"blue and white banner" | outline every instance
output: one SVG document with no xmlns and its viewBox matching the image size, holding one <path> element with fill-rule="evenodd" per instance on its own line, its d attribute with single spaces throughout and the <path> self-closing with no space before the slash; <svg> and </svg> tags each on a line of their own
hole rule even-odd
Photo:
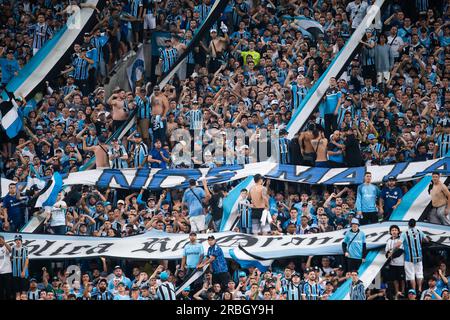
<svg viewBox="0 0 450 320">
<path fill-rule="evenodd" d="M 129 259 L 158 260 L 162 258 L 170 260 L 182 258 L 184 246 L 189 242 L 189 235 L 168 233 L 157 231 L 151 231 L 139 235 L 122 238 L 46 235 L 21 233 L 25 244 L 29 248 L 30 259 L 64 259 L 97 257 L 102 256 Z M 222 248 L 225 258 L 231 259 L 230 249 L 241 247 L 259 259 L 263 260 L 312 255 L 342 255 L 342 248 L 341 244 L 348 229 L 342 229 L 334 232 L 300 235 L 268 236 L 258 236 L 234 232 L 212 233 L 215 237 L 218 245 Z M 384 247 L 389 237 L 389 227 L 393 224 L 399 225 L 402 231 L 407 229 L 407 222 L 388 221 L 382 223 L 362 226 L 361 230 L 365 232 L 368 250 Z M 440 246 L 450 246 L 450 227 L 425 223 L 418 223 L 417 227 L 430 237 L 431 241 Z M 198 234 L 198 240 L 206 251 L 209 247 L 207 239 L 210 234 Z M 1 233 L 8 242 L 13 242 L 15 233 Z"/>
<path fill-rule="evenodd" d="M 348 168 L 325 168 L 289 165 L 282 165 L 268 161 L 243 165 L 232 165 L 213 168 L 185 169 L 152 169 L 148 168 L 138 169 L 100 169 L 71 173 L 64 179 L 64 185 L 95 185 L 103 188 L 107 187 L 116 188 L 133 189 L 137 190 L 143 188 L 149 189 L 182 188 L 188 187 L 188 180 L 193 179 L 197 180 L 206 178 L 208 184 L 224 183 L 246 178 L 252 175 L 259 174 L 271 179 L 290 182 L 308 184 L 345 185 L 362 184 L 366 172 L 372 173 L 372 183 L 380 183 L 384 181 L 390 176 L 396 177 L 398 181 L 406 181 L 418 179 L 436 171 L 445 176 L 450 176 L 450 157 L 436 159 L 420 162 L 398 163 L 394 165 L 356 167 Z"/>
<path fill-rule="evenodd" d="M 87 0 L 80 10 L 73 10 L 73 14 L 69 18 L 67 22 L 60 31 L 49 40 L 44 45 L 19 72 L 18 76 L 14 77 L 8 84 L 6 88 L 8 91 L 12 92 L 17 96 L 27 97 L 49 74 L 52 70 L 68 51 L 72 49 L 72 45 L 80 35 L 94 13 L 94 9 L 102 0 Z"/>
<path fill-rule="evenodd" d="M 245 268 L 256 267 L 259 271 L 264 272 L 268 270 L 271 266 L 274 260 L 272 259 L 263 259 L 252 254 L 239 245 L 238 248 L 233 248 L 229 250 L 229 254 L 232 259 L 239 264 L 241 268 Z"/>
<path fill-rule="evenodd" d="M 22 113 L 14 98 L 13 94 L 8 94 L 8 100 L 2 101 L 0 104 L 0 114 L 1 124 L 2 128 L 6 131 L 7 136 L 11 139 L 15 137 L 22 130 L 23 124 L 22 117 Z"/>
<path fill-rule="evenodd" d="M 145 70 L 144 45 L 141 45 L 135 57 L 133 58 L 135 59 L 132 65 L 130 65 L 127 69 L 127 74 L 130 86 L 133 91 L 135 90 L 136 86 L 136 82 L 144 80 Z"/>
<path fill-rule="evenodd" d="M 187 275 L 187 279 L 176 289 L 176 296 L 178 296 L 184 289 L 188 288 L 193 284 L 200 278 L 202 277 L 206 270 L 209 266 L 209 264 L 206 265 L 202 268 L 196 270 L 190 274 Z"/>
<path fill-rule="evenodd" d="M 51 180 L 48 181 L 46 186 L 40 191 L 37 197 L 34 207 L 37 208 L 48 206 L 52 206 L 56 203 L 59 192 L 62 190 L 63 185 L 63 181 L 61 175 L 57 172 L 55 172 Z"/>
</svg>

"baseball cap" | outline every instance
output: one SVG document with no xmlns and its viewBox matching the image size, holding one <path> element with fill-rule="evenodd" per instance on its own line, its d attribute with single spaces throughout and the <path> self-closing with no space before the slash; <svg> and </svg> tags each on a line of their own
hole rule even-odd
<svg viewBox="0 0 450 320">
<path fill-rule="evenodd" d="M 292 277 L 296 276 L 294 277 L 300 277 L 300 274 L 296 272 L 295 271 L 292 275 Z M 306 269 L 307 270 L 310 268 Z"/>
<path fill-rule="evenodd" d="M 277 99 L 275 99 L 271 101 L 270 105 L 272 105 L 277 104 L 278 106 L 279 102 Z"/>
<path fill-rule="evenodd" d="M 133 136 L 136 138 L 141 138 L 141 137 L 140 133 L 137 133 Z"/>
<path fill-rule="evenodd" d="M 416 295 L 416 291 L 414 289 L 410 289 L 408 292 L 408 294 L 412 294 Z"/>
<path fill-rule="evenodd" d="M 388 180 L 392 180 L 396 181 L 397 180 L 395 176 L 390 176 L 389 175 Z"/>
<path fill-rule="evenodd" d="M 359 225 L 360 224 L 358 219 L 354 218 L 351 220 L 351 224 L 355 224 Z"/>
<path fill-rule="evenodd" d="M 38 281 L 34 278 L 32 278 L 31 277 L 30 282 L 36 282 Z"/>
<path fill-rule="evenodd" d="M 374 134 L 369 134 L 368 137 L 369 140 L 375 139 L 376 138 Z"/>
<path fill-rule="evenodd" d="M 161 271 L 160 278 L 163 282 L 164 281 L 168 279 L 169 275 L 166 271 L 163 271 L 162 273 Z"/>
<path fill-rule="evenodd" d="M 213 28 L 213 29 L 210 30 L 210 33 L 214 33 L 213 32 L 217 33 L 217 30 Z"/>
<path fill-rule="evenodd" d="M 117 204 L 125 204 L 124 200 L 118 200 Z"/>
<path fill-rule="evenodd" d="M 100 205 L 104 206 L 103 202 L 101 201 L 97 201 L 96 205 Z"/>
<path fill-rule="evenodd" d="M 239 277 L 246 277 L 247 276 L 245 272 L 239 272 Z"/>
<path fill-rule="evenodd" d="M 207 239 L 210 240 L 215 240 L 215 237 L 212 235 L 210 235 L 210 237 L 209 235 Z"/>
<path fill-rule="evenodd" d="M 43 130 L 43 127 L 41 125 L 37 125 L 39 126 L 36 126 L 36 130 Z"/>
<path fill-rule="evenodd" d="M 118 265 L 116 265 L 113 270 L 119 269 L 123 269 Z"/>
<path fill-rule="evenodd" d="M 183 291 L 188 292 L 190 291 L 190 286 L 188 286 L 184 288 Z"/>
<path fill-rule="evenodd" d="M 22 241 L 22 236 L 20 235 L 15 235 L 14 239 L 15 241 L 18 240 Z"/>
</svg>

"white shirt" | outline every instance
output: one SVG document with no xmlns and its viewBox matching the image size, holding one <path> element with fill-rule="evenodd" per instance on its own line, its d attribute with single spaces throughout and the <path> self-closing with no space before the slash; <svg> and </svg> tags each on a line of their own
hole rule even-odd
<svg viewBox="0 0 450 320">
<path fill-rule="evenodd" d="M 400 249 L 404 249 L 403 244 L 403 243 L 400 239 L 400 237 L 396 239 L 389 238 L 388 240 L 385 248 L 386 252 L 390 251 L 394 249 L 397 242 L 400 242 L 401 244 Z M 404 254 L 402 254 L 402 255 L 396 258 L 391 259 L 390 265 L 395 266 L 404 266 Z"/>
<path fill-rule="evenodd" d="M 394 58 L 395 57 L 399 57 L 400 55 L 399 51 L 398 51 L 400 47 L 404 45 L 404 42 L 401 37 L 397 35 L 396 37 L 390 35 L 389 37 L 388 35 L 387 42 L 388 44 L 391 48 L 391 52 Z"/>
<path fill-rule="evenodd" d="M 350 17 L 352 20 L 352 28 L 357 28 L 362 21 L 366 13 L 368 6 L 367 2 L 363 1 L 360 2 L 360 4 L 356 4 L 354 0 L 347 5 L 346 10 L 348 12 L 350 12 Z"/>
<path fill-rule="evenodd" d="M 1 248 L 0 246 L 0 274 L 12 273 L 12 266 L 10 258 L 10 252 L 7 250 L 5 245 L 4 244 Z"/>
<path fill-rule="evenodd" d="M 53 226 L 51 227 L 66 225 L 66 215 L 67 205 L 65 201 L 59 200 L 61 201 L 56 202 L 52 207 L 47 207 L 46 210 L 47 211 L 51 212 L 52 217 L 51 215 L 50 226 Z"/>
</svg>

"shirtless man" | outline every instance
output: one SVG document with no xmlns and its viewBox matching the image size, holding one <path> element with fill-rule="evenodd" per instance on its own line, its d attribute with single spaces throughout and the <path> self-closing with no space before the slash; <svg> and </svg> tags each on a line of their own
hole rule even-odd
<svg viewBox="0 0 450 320">
<path fill-rule="evenodd" d="M 160 88 L 157 84 L 153 89 L 153 95 L 151 96 L 152 116 L 151 122 L 152 124 L 153 138 L 154 140 L 158 139 L 162 141 L 166 141 L 166 115 L 169 110 L 169 102 L 166 96 L 161 92 Z"/>
<path fill-rule="evenodd" d="M 255 174 L 254 179 L 255 185 L 250 189 L 249 196 L 251 202 L 252 214 L 251 212 L 252 220 L 252 230 L 253 234 L 257 234 L 262 235 L 265 231 L 266 233 L 270 231 L 270 226 L 267 222 L 263 228 L 261 222 L 261 218 L 264 210 L 269 208 L 269 201 L 267 189 L 263 184 L 264 182 L 262 176 L 259 174 Z"/>
<path fill-rule="evenodd" d="M 96 163 L 96 169 L 110 168 L 109 162 L 108 149 L 109 148 L 107 144 L 106 143 L 106 138 L 102 135 L 101 134 L 98 138 L 99 143 L 100 144 L 89 147 L 86 144 L 86 139 L 87 135 L 82 136 L 83 144 L 83 150 L 87 151 L 91 151 L 94 152 Z"/>
<path fill-rule="evenodd" d="M 327 150 L 328 141 L 326 137 L 325 139 L 324 131 L 315 129 L 313 133 L 313 138 L 311 141 L 312 147 L 313 145 L 314 150 L 316 150 L 316 156 L 315 167 L 328 167 Z"/>
<path fill-rule="evenodd" d="M 125 90 L 121 89 L 116 89 L 107 102 L 112 108 L 113 130 L 116 131 L 128 118 L 128 109 L 126 108 L 127 104 L 125 100 L 126 100 L 126 94 Z"/>
<path fill-rule="evenodd" d="M 315 150 L 312 145 L 311 141 L 313 138 L 313 130 L 315 129 L 315 125 L 313 124 L 309 124 L 308 127 L 307 131 L 300 133 L 299 139 L 299 143 L 301 152 L 303 158 L 303 162 L 302 164 L 309 166 L 314 166 Z"/>
<path fill-rule="evenodd" d="M 227 33 L 224 34 L 224 37 L 218 37 L 216 29 L 211 29 L 210 33 L 211 39 L 208 49 L 210 56 L 210 60 L 208 68 L 210 73 L 215 73 L 219 69 L 223 62 L 221 60 L 222 55 L 225 50 L 227 45 L 229 41 L 229 38 Z"/>
</svg>

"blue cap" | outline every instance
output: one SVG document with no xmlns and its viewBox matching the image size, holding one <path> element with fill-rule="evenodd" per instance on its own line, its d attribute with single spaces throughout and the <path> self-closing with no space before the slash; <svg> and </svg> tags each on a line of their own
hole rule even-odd
<svg viewBox="0 0 450 320">
<path fill-rule="evenodd" d="M 141 138 L 141 137 L 140 133 L 137 133 L 133 136 L 136 138 Z"/>
<path fill-rule="evenodd" d="M 244 272 L 239 272 L 239 277 L 245 277 L 248 275 Z"/>
<path fill-rule="evenodd" d="M 369 140 L 376 139 L 376 136 L 373 134 L 369 134 L 368 137 Z"/>
<path fill-rule="evenodd" d="M 188 286 L 184 288 L 183 291 L 188 292 L 190 291 L 190 286 Z"/>
<path fill-rule="evenodd" d="M 106 201 L 102 203 L 104 204 L 102 205 L 107 206 L 111 204 L 109 201 Z"/>
<path fill-rule="evenodd" d="M 358 219 L 354 218 L 351 220 L 351 224 L 355 224 L 359 225 L 360 224 Z"/>
<path fill-rule="evenodd" d="M 408 294 L 412 294 L 416 295 L 416 291 L 414 289 L 410 289 L 408 292 Z"/>
<path fill-rule="evenodd" d="M 160 278 L 162 281 L 166 281 L 169 277 L 169 274 L 165 271 L 163 271 L 162 273 L 161 271 Z"/>
</svg>

